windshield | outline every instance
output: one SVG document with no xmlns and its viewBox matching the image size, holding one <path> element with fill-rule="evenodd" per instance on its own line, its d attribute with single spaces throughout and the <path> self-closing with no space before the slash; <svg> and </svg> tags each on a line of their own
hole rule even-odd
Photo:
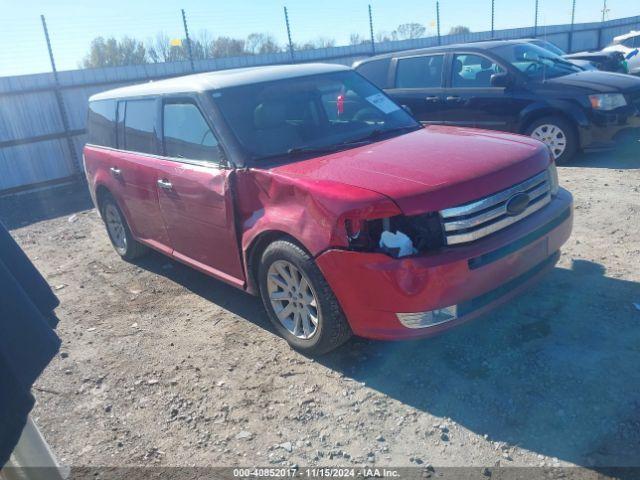
<svg viewBox="0 0 640 480">
<path fill-rule="evenodd" d="M 526 44 L 514 44 L 501 46 L 491 49 L 528 77 L 535 80 L 541 80 L 558 77 L 582 71 L 580 68 L 568 62 L 561 57 L 550 51 L 528 43 Z"/>
<path fill-rule="evenodd" d="M 293 157 L 306 152 L 332 151 L 377 140 L 416 129 L 421 127 L 412 117 L 377 88 L 355 72 L 346 71 L 233 87 L 212 92 L 212 96 L 239 142 L 252 160 L 257 161 L 275 157 Z"/>
<path fill-rule="evenodd" d="M 539 40 L 541 41 L 538 41 L 530 42 L 534 45 L 538 46 L 555 54 L 556 55 L 561 56 L 565 54 L 561 49 L 552 43 L 550 42 Z"/>
</svg>

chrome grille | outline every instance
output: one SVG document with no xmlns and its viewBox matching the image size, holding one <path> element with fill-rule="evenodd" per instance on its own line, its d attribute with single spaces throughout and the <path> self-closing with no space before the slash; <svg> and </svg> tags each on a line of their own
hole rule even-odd
<svg viewBox="0 0 640 480">
<path fill-rule="evenodd" d="M 549 203 L 551 198 L 548 172 L 545 171 L 507 189 L 473 202 L 439 211 L 443 221 L 446 241 L 447 245 L 452 245 L 470 242 L 494 233 L 525 218 Z M 527 206 L 520 214 L 512 215 L 507 212 L 507 203 L 515 194 L 527 193 L 530 199 Z"/>
</svg>

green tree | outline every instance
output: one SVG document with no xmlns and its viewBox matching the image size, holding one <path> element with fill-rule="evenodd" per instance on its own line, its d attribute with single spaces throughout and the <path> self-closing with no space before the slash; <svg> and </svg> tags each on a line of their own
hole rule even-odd
<svg viewBox="0 0 640 480">
<path fill-rule="evenodd" d="M 471 31 L 468 27 L 460 25 L 451 28 L 449 32 L 449 35 L 463 34 L 467 34 L 471 33 Z"/>
<path fill-rule="evenodd" d="M 401 40 L 408 39 L 412 39 L 424 37 L 426 29 L 424 26 L 418 23 L 406 23 L 398 26 L 396 30 L 391 35 L 396 39 Z"/>
<path fill-rule="evenodd" d="M 146 63 L 146 50 L 143 43 L 135 39 L 128 37 L 124 37 L 119 41 L 112 37 L 106 39 L 102 37 L 96 37 L 91 42 L 89 51 L 82 61 L 83 68 L 91 68 L 115 66 L 128 65 L 134 65 Z"/>
</svg>

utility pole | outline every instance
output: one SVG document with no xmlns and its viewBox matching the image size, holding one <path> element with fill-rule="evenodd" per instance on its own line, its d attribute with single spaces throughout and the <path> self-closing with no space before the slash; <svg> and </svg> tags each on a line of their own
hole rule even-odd
<svg viewBox="0 0 640 480">
<path fill-rule="evenodd" d="M 72 163 L 72 170 L 79 172 L 81 171 L 75 146 L 70 131 L 70 126 L 62 94 L 60 88 L 60 83 L 52 49 L 49 33 L 45 17 L 41 14 L 41 20 L 47 47 L 54 79 L 54 93 L 61 118 L 69 152 Z"/>
<path fill-rule="evenodd" d="M 195 71 L 194 63 L 193 59 L 191 42 L 190 40 L 187 23 L 185 11 L 184 9 L 181 9 L 182 16 L 185 36 L 187 44 L 188 54 L 192 71 Z"/>
<path fill-rule="evenodd" d="M 495 0 L 491 0 L 491 39 L 495 38 L 494 37 L 494 33 L 495 29 L 494 29 L 495 9 Z"/>
<path fill-rule="evenodd" d="M 372 12 L 372 8 L 370 4 L 368 6 L 369 27 L 370 31 L 370 35 L 371 45 L 372 55 L 375 55 L 375 49 L 374 32 L 373 27 Z"/>
<path fill-rule="evenodd" d="M 539 0 L 535 0 L 535 4 L 534 23 L 534 37 L 537 37 L 538 25 L 538 20 L 539 4 Z"/>
<path fill-rule="evenodd" d="M 436 17 L 437 35 L 438 45 L 441 45 L 441 39 L 440 20 L 440 13 L 439 2 L 440 1 L 436 0 Z"/>
<path fill-rule="evenodd" d="M 575 14 L 576 0 L 572 0 L 571 20 L 571 24 L 570 29 L 568 41 L 568 53 L 572 52 L 573 33 L 575 20 Z"/>
<path fill-rule="evenodd" d="M 602 15 L 602 22 L 605 22 L 606 18 L 606 14 L 610 11 L 609 10 L 607 7 L 607 0 L 604 0 L 603 2 Z"/>
<path fill-rule="evenodd" d="M 284 11 L 285 21 L 287 32 L 289 47 L 290 54 L 292 63 L 293 62 L 295 62 L 294 52 L 294 48 L 292 40 L 290 25 L 288 14 L 288 11 L 286 6 L 284 6 Z"/>
</svg>

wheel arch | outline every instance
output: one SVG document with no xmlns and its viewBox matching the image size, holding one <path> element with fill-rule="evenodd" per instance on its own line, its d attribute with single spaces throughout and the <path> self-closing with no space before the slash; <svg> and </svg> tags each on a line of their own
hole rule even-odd
<svg viewBox="0 0 640 480">
<path fill-rule="evenodd" d="M 102 209 L 105 198 L 109 195 L 113 197 L 113 193 L 109 189 L 108 187 L 103 184 L 96 185 L 95 194 L 95 199 L 96 207 L 100 215 L 102 216 Z"/>
<path fill-rule="evenodd" d="M 561 106 L 547 105 L 532 108 L 522 112 L 518 125 L 518 133 L 525 134 L 528 128 L 535 122 L 545 117 L 559 117 L 571 125 L 578 140 L 578 149 L 583 145 L 583 128 L 588 126 L 589 122 L 585 115 L 574 106 L 563 105 L 564 108 L 558 108 Z"/>
<path fill-rule="evenodd" d="M 255 238 L 252 239 L 245 251 L 245 257 L 247 281 L 247 291 L 255 295 L 259 294 L 258 269 L 260 264 L 260 260 L 265 249 L 272 243 L 279 240 L 287 240 L 301 248 L 312 257 L 312 255 L 302 242 L 289 233 L 281 230 L 268 230 L 258 234 Z"/>
</svg>

